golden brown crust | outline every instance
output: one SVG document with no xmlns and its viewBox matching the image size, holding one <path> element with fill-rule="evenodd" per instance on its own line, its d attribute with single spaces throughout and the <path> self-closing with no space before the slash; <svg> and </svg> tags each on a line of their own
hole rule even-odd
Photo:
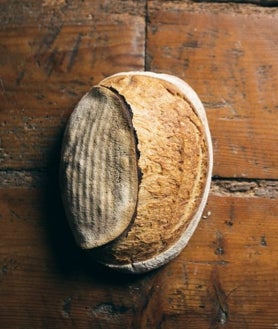
<svg viewBox="0 0 278 329">
<path fill-rule="evenodd" d="M 189 224 L 191 219 L 198 208 L 202 196 L 207 174 L 207 144 L 202 122 L 188 100 L 172 83 L 151 77 L 138 75 L 122 75 L 108 78 L 101 84 L 115 89 L 123 96 L 133 111 L 133 124 L 137 134 L 139 143 L 138 148 L 140 152 L 139 166 L 143 176 L 140 184 L 138 198 L 137 215 L 131 228 L 127 233 L 107 245 L 97 249 L 93 252 L 102 262 L 112 264 L 125 264 L 147 260 L 165 251 L 176 242 Z"/>
</svg>

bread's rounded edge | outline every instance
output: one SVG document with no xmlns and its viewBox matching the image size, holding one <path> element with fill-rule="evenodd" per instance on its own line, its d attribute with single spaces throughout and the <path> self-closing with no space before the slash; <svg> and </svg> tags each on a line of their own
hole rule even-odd
<svg viewBox="0 0 278 329">
<path fill-rule="evenodd" d="M 178 255 L 184 248 L 187 244 L 197 227 L 200 220 L 205 207 L 210 188 L 211 178 L 207 179 L 204 191 L 200 205 L 198 209 L 184 233 L 178 241 L 168 249 L 164 252 L 152 258 L 145 261 L 131 263 L 131 264 L 118 265 L 112 264 L 104 263 L 102 264 L 106 266 L 122 272 L 138 273 L 138 274 L 150 271 L 162 266 L 167 263 Z"/>
<path fill-rule="evenodd" d="M 187 244 L 197 227 L 205 207 L 209 193 L 211 181 L 213 164 L 213 152 L 211 136 L 205 109 L 199 97 L 189 84 L 177 77 L 172 75 L 161 73 L 138 71 L 132 71 L 128 72 L 123 72 L 117 73 L 107 78 L 108 79 L 114 76 L 140 75 L 157 78 L 174 84 L 186 97 L 192 107 L 197 113 L 203 124 L 208 150 L 208 161 L 207 176 L 201 201 L 197 211 L 191 220 L 190 223 L 183 234 L 178 241 L 167 250 L 152 258 L 145 261 L 136 262 L 129 264 L 116 265 L 114 264 L 104 263 L 102 264 L 108 267 L 123 272 L 139 274 L 153 270 L 164 265 L 177 256 L 178 256 Z M 107 79 L 103 79 L 100 84 L 106 80 Z"/>
</svg>

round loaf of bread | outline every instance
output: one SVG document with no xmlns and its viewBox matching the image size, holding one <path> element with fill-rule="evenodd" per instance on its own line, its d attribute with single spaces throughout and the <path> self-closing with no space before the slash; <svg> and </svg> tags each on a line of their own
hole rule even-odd
<svg viewBox="0 0 278 329">
<path fill-rule="evenodd" d="M 80 246 L 89 250 L 90 254 L 101 263 L 118 270 L 135 273 L 140 273 L 152 270 L 166 263 L 179 254 L 186 245 L 195 230 L 202 215 L 209 192 L 212 170 L 212 144 L 205 111 L 201 102 L 190 86 L 180 79 L 171 75 L 148 72 L 123 72 L 104 79 L 81 99 L 70 119 L 64 138 L 61 165 L 61 181 L 62 193 L 67 215 L 76 239 Z"/>
</svg>

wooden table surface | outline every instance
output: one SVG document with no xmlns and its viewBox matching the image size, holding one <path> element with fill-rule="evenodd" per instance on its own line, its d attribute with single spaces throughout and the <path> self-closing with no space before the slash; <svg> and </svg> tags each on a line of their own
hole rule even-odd
<svg viewBox="0 0 278 329">
<path fill-rule="evenodd" d="M 179 328 L 258 328 L 278 328 L 278 128 L 278 13 L 277 2 L 256 0 L 251 3 L 223 3 L 180 1 L 138 0 L 42 0 L 0 0 L 0 325 L 0 329 L 91 328 Z M 210 195 L 202 220 L 188 245 L 176 259 L 159 270 L 143 275 L 130 276 L 108 271 L 91 262 L 77 247 L 68 228 L 60 198 L 57 176 L 62 133 L 70 114 L 82 95 L 103 78 L 117 72 L 130 70 L 148 70 L 173 74 L 185 79 L 197 92 L 205 105 L 213 139 L 215 161 Z"/>
</svg>

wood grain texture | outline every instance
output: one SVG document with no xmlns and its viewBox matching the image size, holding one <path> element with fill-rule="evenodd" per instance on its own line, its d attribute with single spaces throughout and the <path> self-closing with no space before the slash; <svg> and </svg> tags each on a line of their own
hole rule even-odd
<svg viewBox="0 0 278 329">
<path fill-rule="evenodd" d="M 278 249 L 278 212 L 277 199 L 254 197 L 240 197 L 233 194 L 222 196 L 212 192 L 204 213 L 204 217 L 189 244 L 179 257 L 160 270 L 143 276 L 127 276 L 105 271 L 92 262 L 76 246 L 68 229 L 58 193 L 50 176 L 45 176 L 34 186 L 0 188 L 1 211 L 0 232 L 6 232 L 1 237 L 0 260 L 1 300 L 0 313 L 1 328 L 33 327 L 40 328 L 133 328 L 184 328 L 184 322 L 188 324 L 187 328 L 220 328 L 224 323 L 227 328 L 272 328 L 276 322 L 276 306 L 278 287 L 276 276 L 278 265 L 277 257 Z"/>
<path fill-rule="evenodd" d="M 43 7 L 38 1 L 28 2 L 15 1 L 2 3 L 0 31 L 0 93 L 1 111 L 0 115 L 1 129 L 0 133 L 1 143 L 0 164 L 1 168 L 14 168 L 18 169 L 31 168 L 35 169 L 47 167 L 55 152 L 60 152 L 57 145 L 69 115 L 80 98 L 95 84 L 108 75 L 121 71 L 130 70 L 139 70 L 144 68 L 144 37 L 145 33 L 144 2 L 130 1 L 114 1 L 114 5 L 97 1 L 92 3 L 80 1 L 45 1 Z"/>
<path fill-rule="evenodd" d="M 148 45 L 148 70 L 172 72 L 184 79 L 197 91 L 206 108 L 214 142 L 214 175 L 229 177 L 278 178 L 278 157 L 277 152 L 273 152 L 278 142 L 278 132 L 276 128 L 278 124 L 278 100 L 275 92 L 278 88 L 277 74 L 278 70 L 278 51 L 276 45 L 278 38 L 278 12 L 276 8 L 267 9 L 234 5 L 228 6 L 212 4 L 202 4 L 198 5 L 187 2 L 170 2 L 150 1 L 149 6 Z"/>
<path fill-rule="evenodd" d="M 0 4 L 0 230 L 0 327 L 4 329 L 119 328 L 156 329 L 278 328 L 277 313 L 278 228 L 277 106 L 277 9 L 245 4 L 201 3 L 186 1 L 104 1 L 54 0 L 34 1 L 3 0 Z M 141 276 L 127 276 L 107 271 L 94 263 L 77 248 L 66 222 L 58 186 L 58 166 L 61 138 L 66 121 L 81 96 L 104 77 L 118 71 L 143 69 L 145 68 L 177 75 L 189 82 L 205 103 L 214 142 L 215 169 L 213 174 L 221 176 L 213 181 L 209 200 L 200 225 L 186 248 L 179 257 L 160 270 Z"/>
<path fill-rule="evenodd" d="M 0 94 L 2 106 L 1 117 L 1 168 L 47 168 L 53 151 L 73 107 L 84 93 L 95 83 L 99 82 L 102 78 L 115 72 L 133 69 L 144 69 L 145 34 L 144 3 L 130 3 L 123 12 L 124 3 L 120 0 L 113 10 L 112 6 L 101 6 L 96 3 L 90 9 L 88 3 L 70 2 L 67 6 L 49 4 L 41 7 L 32 4 L 27 11 L 25 2 L 20 5 L 4 6 L 1 30 L 1 67 Z M 277 178 L 277 152 L 271 152 L 277 143 L 277 99 L 272 91 L 277 89 L 276 73 L 278 68 L 276 41 L 277 37 L 277 12 L 275 8 L 242 7 L 238 5 L 178 3 L 166 2 L 161 6 L 159 2 L 149 1 L 147 52 L 146 57 L 147 69 L 175 74 L 188 81 L 198 93 L 206 106 L 214 140 L 215 158 L 214 175 L 230 177 L 248 177 Z M 13 15 L 15 11 L 22 14 Z"/>
</svg>

